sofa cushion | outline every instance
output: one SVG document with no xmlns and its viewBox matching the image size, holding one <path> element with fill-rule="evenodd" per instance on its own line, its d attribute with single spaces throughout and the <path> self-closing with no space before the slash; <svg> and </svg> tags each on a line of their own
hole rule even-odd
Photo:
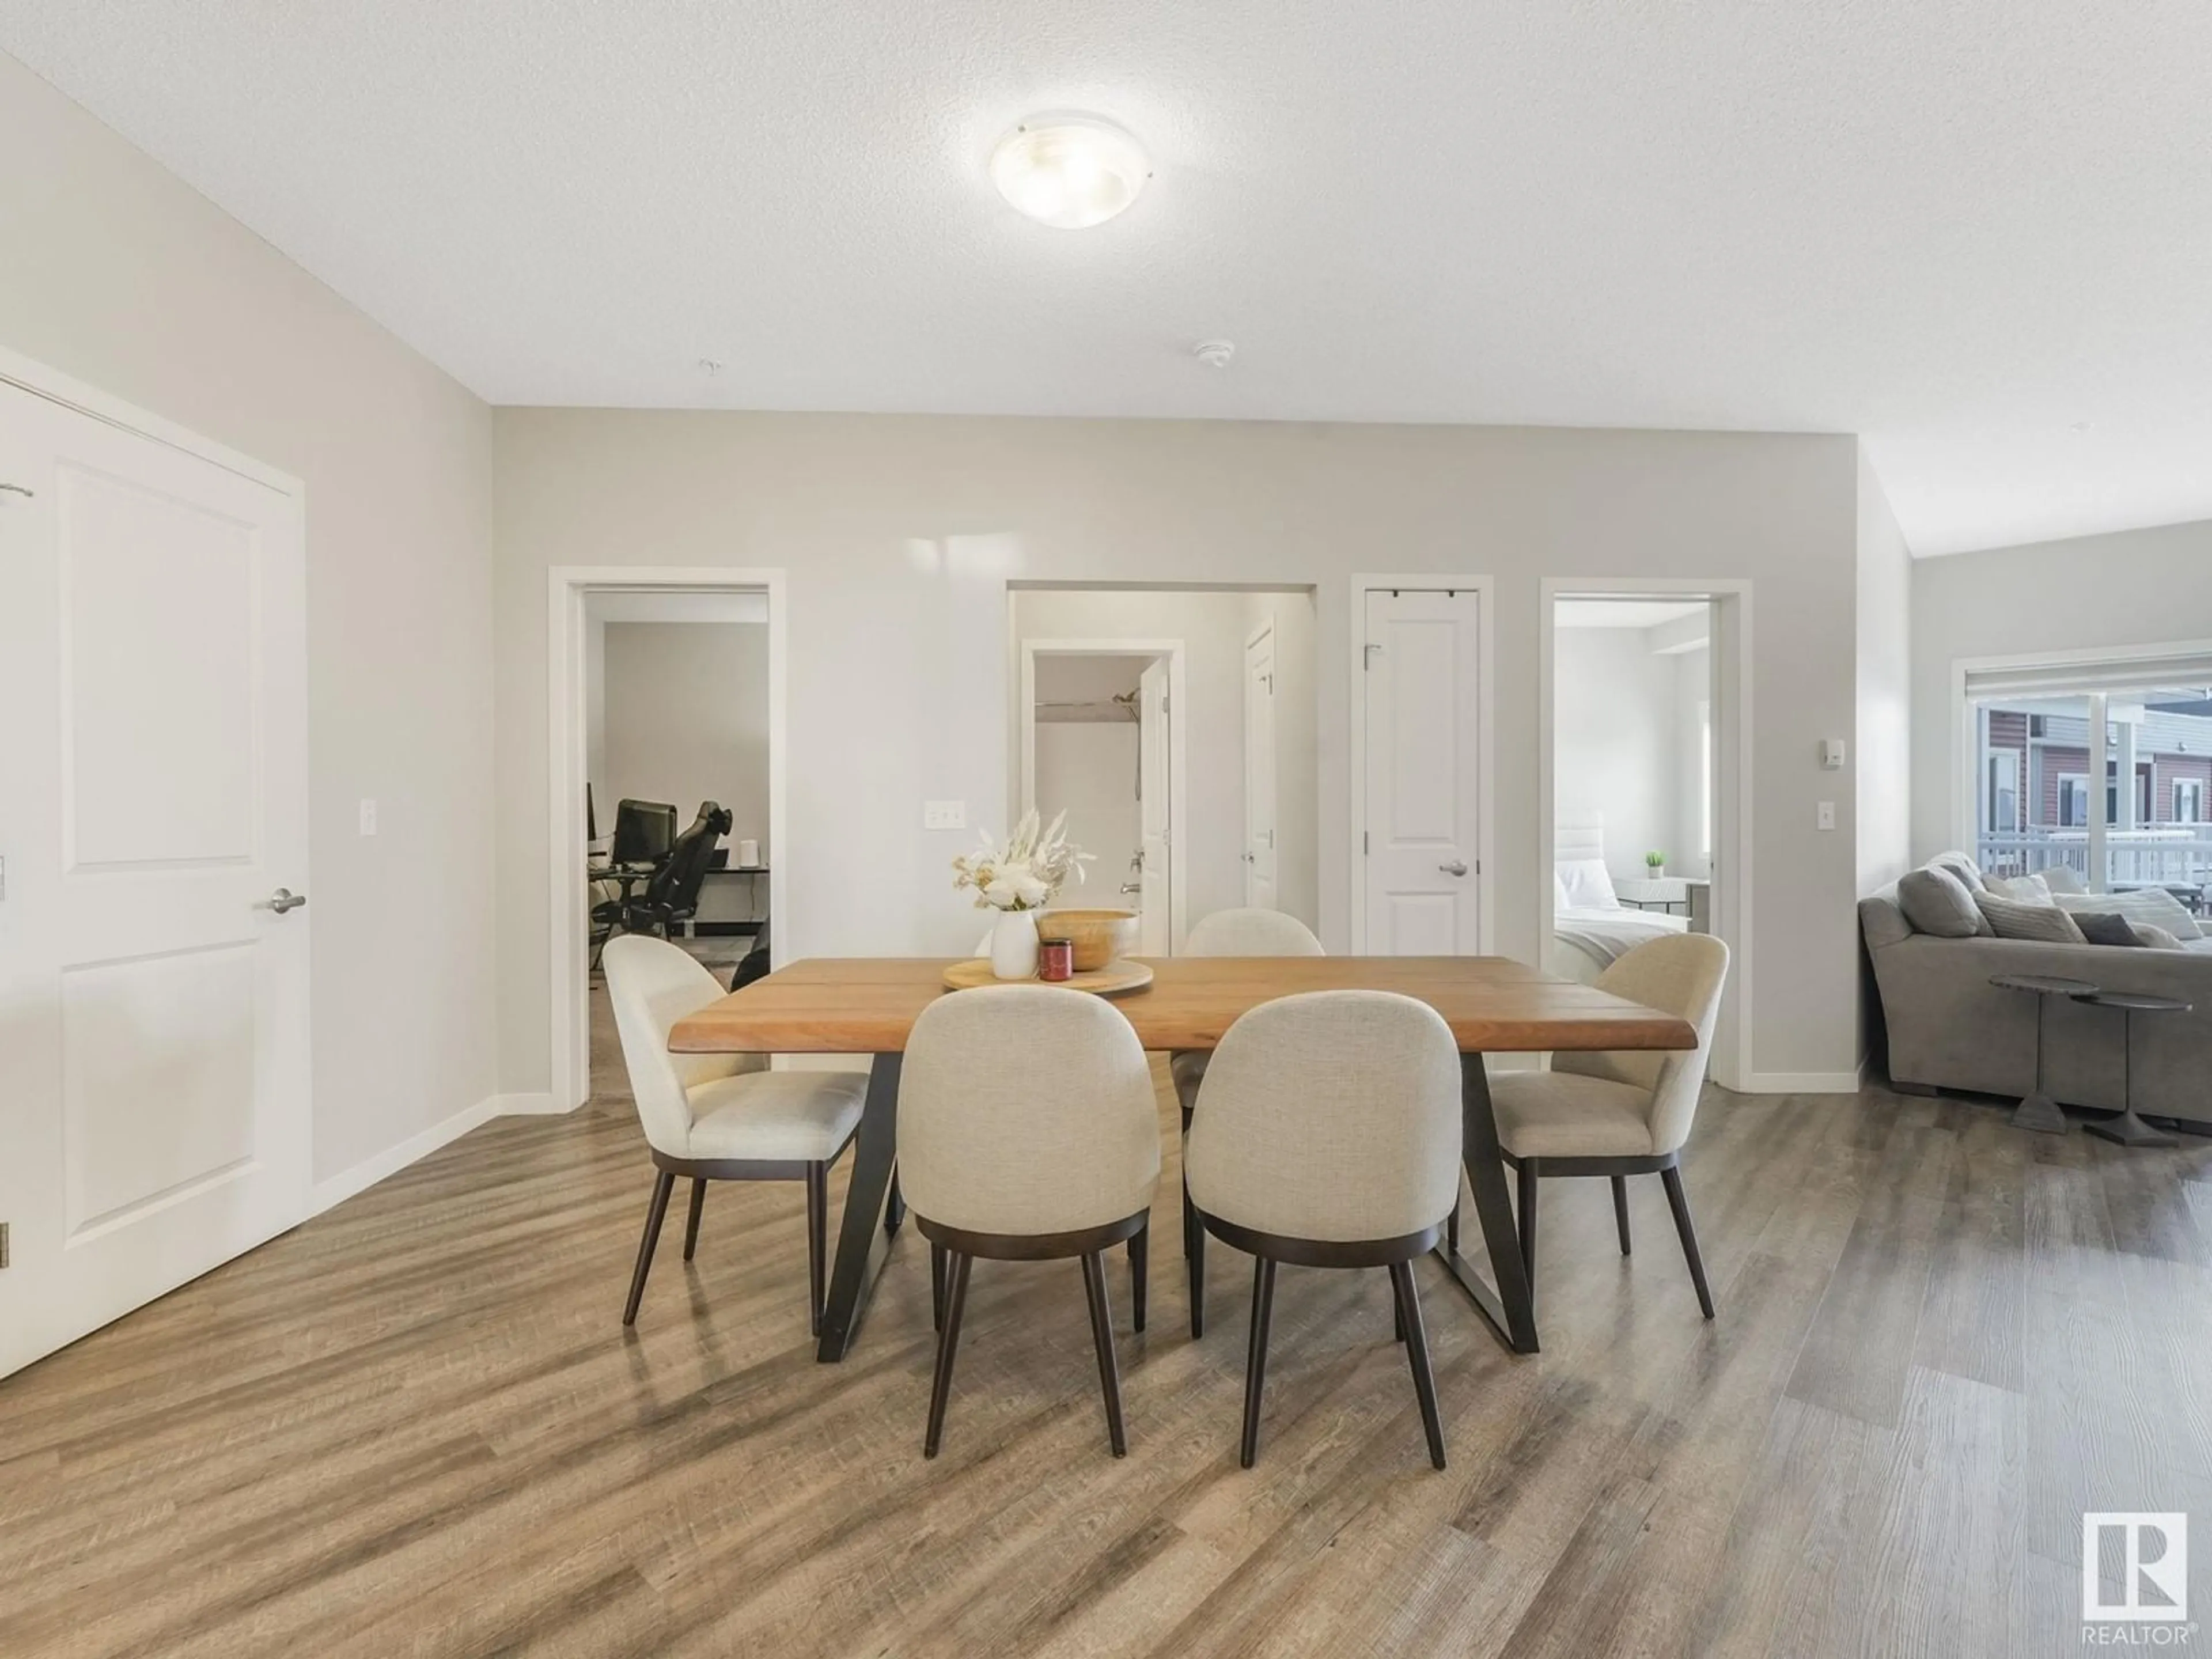
<svg viewBox="0 0 2212 1659">
<path fill-rule="evenodd" d="M 2060 908 L 2076 913 L 2086 911 L 2119 915 L 2128 921 L 2159 926 L 2184 941 L 2201 935 L 2201 927 L 2178 900 L 2161 888 L 2144 888 L 2116 893 L 2074 895 L 2059 894 L 2053 900 Z"/>
<path fill-rule="evenodd" d="M 2046 906 L 2053 903 L 2053 891 L 2044 877 L 2038 873 L 2014 877 L 1984 877 L 1984 890 L 1995 896 L 2020 902 Z"/>
<path fill-rule="evenodd" d="M 1998 938 L 2053 943 L 2084 944 L 2083 933 L 2069 912 L 2055 905 L 2036 905 L 2015 902 L 1985 892 L 1975 896 L 1976 902 Z"/>
<path fill-rule="evenodd" d="M 2144 946 L 2148 941 L 2124 918 L 2116 915 L 2092 912 L 2075 913 L 2075 920 L 2090 945 L 2132 948 Z"/>
<path fill-rule="evenodd" d="M 1897 902 L 1915 930 L 1940 938 L 1964 938 L 1986 934 L 1993 930 L 1976 905 L 1976 897 L 1951 868 L 1932 866 L 1903 874 L 1897 883 Z"/>
<path fill-rule="evenodd" d="M 2130 924 L 2142 946 L 2153 949 L 2212 951 L 2212 940 L 2183 941 L 2165 929 L 2154 924 Z"/>
</svg>

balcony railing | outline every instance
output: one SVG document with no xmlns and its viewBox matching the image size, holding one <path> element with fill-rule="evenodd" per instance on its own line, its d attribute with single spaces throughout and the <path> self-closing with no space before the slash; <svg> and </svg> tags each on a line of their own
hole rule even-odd
<svg viewBox="0 0 2212 1659">
<path fill-rule="evenodd" d="M 2037 873 L 2057 866 L 2072 869 L 2087 885 L 2111 888 L 2150 885 L 2198 889 L 2212 882 L 2212 825 L 2183 824 L 2133 830 L 2108 830 L 2105 836 L 2106 868 L 2100 884 L 2090 870 L 2087 830 L 2076 829 L 2048 830 L 1980 836 L 1977 842 L 1975 859 L 1985 871 L 2005 875 Z"/>
</svg>

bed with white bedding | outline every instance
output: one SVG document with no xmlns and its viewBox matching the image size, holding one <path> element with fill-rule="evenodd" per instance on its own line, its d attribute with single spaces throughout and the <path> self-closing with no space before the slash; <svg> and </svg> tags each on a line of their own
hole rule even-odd
<svg viewBox="0 0 2212 1659">
<path fill-rule="evenodd" d="M 1551 970 L 1587 984 L 1631 948 L 1660 936 L 1688 931 L 1687 918 L 1624 907 L 1618 899 L 1604 862 L 1602 825 L 1595 823 L 1555 824 Z"/>
</svg>

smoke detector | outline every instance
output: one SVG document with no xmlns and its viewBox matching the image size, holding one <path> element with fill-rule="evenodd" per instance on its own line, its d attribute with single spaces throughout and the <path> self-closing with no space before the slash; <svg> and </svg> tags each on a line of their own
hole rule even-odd
<svg viewBox="0 0 2212 1659">
<path fill-rule="evenodd" d="M 1229 367 L 1237 351 L 1233 343 L 1226 340 L 1217 339 L 1202 342 L 1195 347 L 1194 355 L 1199 362 L 1218 370 L 1223 370 Z"/>
</svg>

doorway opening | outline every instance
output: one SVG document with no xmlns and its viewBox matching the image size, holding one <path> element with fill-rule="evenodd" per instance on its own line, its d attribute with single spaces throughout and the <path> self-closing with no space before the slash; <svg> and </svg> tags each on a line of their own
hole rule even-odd
<svg viewBox="0 0 2212 1659">
<path fill-rule="evenodd" d="M 1747 885 L 1742 879 L 1749 803 L 1744 763 L 1742 689 L 1748 588 L 1713 584 L 1647 585 L 1546 583 L 1540 792 L 1551 880 L 1544 884 L 1543 961 L 1551 971 L 1589 983 L 1635 945 L 1671 932 L 1711 932 L 1729 945 L 1733 965 L 1715 1039 L 1712 1073 L 1723 1086 L 1743 1088 L 1750 1073 Z"/>
<path fill-rule="evenodd" d="M 1214 911 L 1255 905 L 1284 910 L 1314 927 L 1318 913 L 1313 672 L 1314 605 L 1311 589 L 1016 587 L 1008 595 L 1013 653 L 1012 811 L 1035 809 L 1047 820 L 1065 809 L 1069 837 L 1092 855 L 1085 889 L 1063 891 L 1060 902 L 1137 910 L 1142 956 L 1179 953 L 1193 925 Z"/>
<path fill-rule="evenodd" d="M 611 938 L 632 932 L 665 939 L 691 954 L 726 985 L 762 975 L 774 960 L 781 908 L 783 645 L 781 572 L 553 572 L 552 645 L 552 1106 L 565 1111 L 589 1097 L 594 1054 L 605 1063 L 616 1039 L 597 965 Z"/>
</svg>

